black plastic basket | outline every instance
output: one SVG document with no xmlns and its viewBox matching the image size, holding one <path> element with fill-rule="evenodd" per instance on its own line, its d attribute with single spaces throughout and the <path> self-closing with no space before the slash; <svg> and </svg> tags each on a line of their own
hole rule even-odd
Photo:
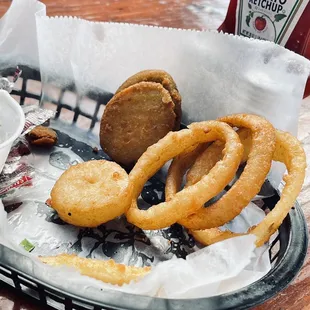
<svg viewBox="0 0 310 310">
<path fill-rule="evenodd" d="M 115 302 L 107 304 L 101 301 L 86 299 L 82 297 L 65 292 L 39 280 L 19 269 L 17 261 L 20 254 L 0 244 L 0 279 L 17 290 L 31 296 L 40 301 L 42 305 L 49 305 L 57 309 L 157 309 L 241 309 L 247 309 L 264 302 L 282 290 L 291 282 L 303 265 L 307 250 L 308 242 L 308 231 L 304 216 L 300 207 L 297 202 L 280 227 L 278 236 L 270 245 L 269 251 L 272 264 L 272 268 L 269 273 L 258 281 L 242 289 L 228 294 L 207 298 L 183 300 L 164 299 L 133 295 L 117 292 Z M 21 104 L 25 104 L 29 98 L 41 103 L 48 102 L 52 104 L 57 112 L 56 119 L 61 118 L 62 108 L 73 112 L 72 123 L 77 123 L 80 116 L 89 119 L 89 131 L 92 132 L 96 127 L 101 116 L 100 114 L 101 106 L 108 102 L 112 95 L 106 92 L 98 96 L 91 93 L 87 96 L 95 102 L 93 114 L 87 113 L 80 108 L 80 98 L 77 97 L 75 105 L 69 105 L 63 101 L 65 92 L 69 91 L 74 92 L 74 87 L 70 86 L 65 89 L 61 89 L 57 100 L 48 97 L 41 93 L 35 94 L 28 89 L 29 82 L 33 81 L 40 82 L 40 75 L 38 71 L 23 66 L 23 77 L 20 90 L 15 90 L 11 93 Z M 265 207 L 272 209 L 280 198 L 277 192 L 273 197 L 264 199 Z M 10 68 L 2 72 L 1 76 L 12 76 L 15 68 Z M 110 292 L 102 292 L 102 301 Z M 30 259 L 25 256 L 25 260 Z"/>
</svg>

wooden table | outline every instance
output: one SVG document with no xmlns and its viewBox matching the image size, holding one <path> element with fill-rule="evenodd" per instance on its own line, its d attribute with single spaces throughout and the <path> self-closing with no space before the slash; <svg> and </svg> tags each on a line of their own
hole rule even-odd
<svg viewBox="0 0 310 310">
<path fill-rule="evenodd" d="M 104 21 L 127 22 L 171 27 L 201 29 L 212 28 L 217 28 L 225 15 L 225 8 L 228 4 L 228 0 L 203 0 L 199 1 L 181 0 L 80 0 L 44 0 L 47 6 L 47 12 L 49 16 L 68 15 L 73 15 L 90 20 Z M 256 310 L 293 310 L 310 309 L 310 259 L 308 255 L 305 265 L 295 281 L 287 289 L 283 291 L 271 300 L 256 308 Z M 0 310 L 40 310 L 49 309 L 18 293 L 9 287 L 1 284 L 0 291 Z M 310 154 L 310 96 L 302 103 L 299 125 L 299 138 L 303 141 L 308 157 Z M 310 223 L 310 180 L 305 184 L 299 200 L 301 203 L 309 225 Z M 6 11 L 10 4 L 10 0 L 0 0 L 0 13 L 1 15 Z M 307 252 L 310 254 L 310 247 Z"/>
</svg>

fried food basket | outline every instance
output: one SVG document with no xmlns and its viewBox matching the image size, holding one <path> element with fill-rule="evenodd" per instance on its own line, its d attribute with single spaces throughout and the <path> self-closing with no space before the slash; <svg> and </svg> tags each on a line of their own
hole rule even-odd
<svg viewBox="0 0 310 310">
<path fill-rule="evenodd" d="M 21 255 L 0 244 L 0 285 L 11 285 L 18 291 L 31 296 L 39 301 L 41 305 L 48 305 L 56 309 L 75 309 L 79 310 L 90 309 L 154 309 L 158 310 L 171 309 L 190 309 L 194 310 L 203 309 L 247 309 L 262 303 L 278 293 L 292 281 L 302 266 L 306 255 L 308 243 L 308 231 L 304 216 L 297 201 L 294 206 L 280 227 L 278 237 L 270 244 L 269 251 L 272 268 L 269 273 L 258 281 L 240 290 L 227 294 L 207 298 L 180 300 L 156 298 L 115 292 L 113 300 L 106 303 L 103 300 L 110 300 L 111 292 L 103 291 L 101 300 L 86 299 L 82 297 L 59 289 L 39 280 L 18 264 Z M 74 104 L 68 104 L 64 99 L 68 92 L 74 93 L 74 86 L 69 86 L 65 89 L 59 89 L 56 99 L 47 97 L 42 93 L 40 73 L 28 67 L 22 67 L 23 73 L 19 90 L 13 90 L 12 95 L 22 105 L 28 102 L 40 104 L 48 102 L 47 108 L 52 108 L 56 111 L 55 120 L 61 122 L 62 116 L 66 110 L 72 117 L 72 123 L 77 131 L 83 119 L 83 130 L 89 135 L 96 136 L 92 133 L 97 130 L 104 104 L 105 106 L 113 94 L 108 93 L 96 94 L 89 93 L 88 98 L 93 102 L 92 112 L 83 110 L 80 104 L 81 98 L 77 97 Z M 279 199 L 279 193 L 275 191 L 274 197 L 264 199 L 264 208 L 272 209 Z M 15 68 L 9 68 L 1 72 L 1 76 L 13 76 Z M 31 259 L 27 257 L 22 258 L 26 261 Z M 86 123 L 89 127 L 84 129 Z"/>
</svg>

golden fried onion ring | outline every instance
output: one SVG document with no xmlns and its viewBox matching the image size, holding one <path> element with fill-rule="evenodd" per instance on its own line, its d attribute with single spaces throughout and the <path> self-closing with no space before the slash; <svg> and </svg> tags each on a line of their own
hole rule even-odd
<svg viewBox="0 0 310 310">
<path fill-rule="evenodd" d="M 62 220 L 73 225 L 85 227 L 96 227 L 123 214 L 130 205 L 132 192 L 128 176 L 125 170 L 116 163 L 104 160 L 94 160 L 83 163 L 81 163 L 71 167 L 61 175 L 55 184 L 51 192 L 51 202 L 52 208 L 56 210 Z"/>
<path fill-rule="evenodd" d="M 243 152 L 243 147 L 237 134 L 231 127 L 224 123 L 216 121 L 209 121 L 191 124 L 188 129 L 177 132 L 171 132 L 157 143 L 148 148 L 146 152 L 142 155 L 128 176 L 133 187 L 133 198 L 131 206 L 126 214 L 127 220 L 133 224 L 143 229 L 159 229 L 167 227 L 198 210 L 205 202 L 219 193 L 230 182 L 239 166 Z M 203 176 L 194 186 L 190 186 L 179 192 L 170 200 L 152 207 L 147 210 L 139 210 L 136 201 L 146 181 L 154 174 L 170 159 L 186 151 L 191 150 L 196 146 L 201 143 L 218 140 L 226 140 L 224 159 L 220 161 L 210 170 L 208 175 Z"/>
<path fill-rule="evenodd" d="M 202 171 L 207 174 L 214 165 L 215 165 L 218 160 L 222 159 L 222 154 L 224 147 L 223 141 L 216 141 L 209 146 L 209 148 L 205 147 L 205 151 L 201 151 L 199 155 L 199 159 L 195 161 L 191 167 L 186 176 L 186 186 L 197 183 L 201 177 Z M 246 128 L 242 128 L 237 131 L 240 139 L 242 139 L 243 143 L 247 143 L 247 147 L 244 151 L 241 163 L 245 163 L 248 159 L 249 153 L 252 147 L 252 139 L 251 130 Z"/>
<path fill-rule="evenodd" d="M 111 259 L 106 261 L 95 259 L 82 258 L 72 254 L 61 254 L 56 256 L 38 257 L 43 263 L 54 266 L 59 266 L 64 265 L 72 267 L 76 269 L 82 274 L 110 284 L 122 285 L 126 283 L 130 283 L 132 281 L 136 281 L 140 279 L 150 272 L 151 268 L 149 267 L 141 267 L 129 266 L 122 264 L 117 263 Z"/>
<path fill-rule="evenodd" d="M 261 246 L 268 241 L 271 235 L 275 233 L 289 212 L 300 192 L 305 178 L 306 158 L 304 151 L 299 141 L 295 137 L 288 133 L 277 130 L 276 135 L 276 148 L 273 156 L 273 160 L 281 162 L 286 165 L 288 173 L 283 179 L 285 181 L 285 185 L 282 191 L 280 199 L 274 208 L 264 219 L 261 223 L 254 227 L 250 228 L 246 234 L 254 234 L 257 238 L 256 243 L 257 247 Z M 222 231 L 216 227 L 211 229 L 201 230 L 192 230 L 191 232 L 195 239 L 202 243 L 202 244 L 209 245 L 222 240 L 240 235 L 227 231 Z M 248 143 L 243 140 L 246 152 L 248 152 Z"/>
<path fill-rule="evenodd" d="M 204 143 L 196 146 L 192 149 L 188 149 L 187 151 L 176 157 L 176 160 L 173 160 L 169 168 L 166 180 L 165 189 L 165 200 L 170 201 L 175 195 L 181 187 L 183 177 L 186 172 L 193 164 L 197 158 L 210 144 L 208 143 Z M 216 162 L 211 166 L 208 172 L 213 168 Z M 224 143 L 220 142 L 223 146 L 221 152 L 222 156 L 222 151 L 224 147 Z M 217 161 L 220 159 L 217 157 Z M 177 165 L 174 163 L 177 162 Z M 212 147 L 212 143 L 210 147 Z"/>
<path fill-rule="evenodd" d="M 236 217 L 247 206 L 251 200 L 260 190 L 270 169 L 273 155 L 275 148 L 275 129 L 268 121 L 261 117 L 255 115 L 239 114 L 235 114 L 218 119 L 235 127 L 242 127 L 251 129 L 252 142 L 252 146 L 248 156 L 247 164 L 243 172 L 237 182 L 231 187 L 229 191 L 216 202 L 207 208 L 203 207 L 186 218 L 182 218 L 178 223 L 190 229 L 203 229 L 217 227 L 222 225 Z M 221 154 L 223 147 L 220 143 L 215 143 L 208 148 L 198 157 L 193 166 L 189 171 L 187 177 L 187 186 L 191 186 L 200 180 L 202 176 L 209 172 L 217 161 L 221 158 Z M 172 175 L 172 169 L 168 175 L 168 183 L 173 179 L 179 185 L 180 175 Z M 172 186 L 166 187 L 166 194 L 169 199 L 176 193 L 171 192 Z M 173 165 L 179 166 L 178 162 L 179 158 L 174 160 Z M 249 140 L 249 134 L 243 132 L 246 137 Z M 174 171 L 183 169 L 175 168 Z"/>
</svg>

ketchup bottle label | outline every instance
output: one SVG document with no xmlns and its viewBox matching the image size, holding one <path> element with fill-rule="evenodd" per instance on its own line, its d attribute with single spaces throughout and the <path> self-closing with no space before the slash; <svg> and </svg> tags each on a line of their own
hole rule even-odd
<svg viewBox="0 0 310 310">
<path fill-rule="evenodd" d="M 238 0 L 238 7 L 236 11 L 236 34 L 239 35 L 253 38 L 271 41 L 284 46 L 303 12 L 309 0 Z"/>
</svg>

